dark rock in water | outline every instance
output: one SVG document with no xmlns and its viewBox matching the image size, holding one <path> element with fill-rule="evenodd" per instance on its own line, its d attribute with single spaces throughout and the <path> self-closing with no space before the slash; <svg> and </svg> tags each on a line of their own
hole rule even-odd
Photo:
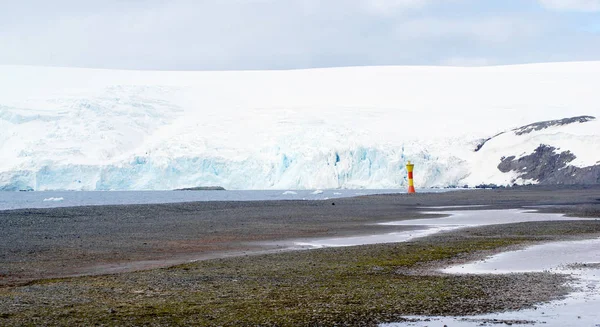
<svg viewBox="0 0 600 327">
<path fill-rule="evenodd" d="M 200 186 L 198 187 L 185 188 L 179 189 L 174 190 L 177 191 L 203 191 L 207 190 L 212 191 L 221 191 L 226 189 L 220 186 Z"/>
<path fill-rule="evenodd" d="M 480 189 L 494 189 L 505 188 L 505 186 L 501 185 L 493 184 L 494 183 L 490 184 L 482 184 L 475 186 L 475 188 Z"/>
<path fill-rule="evenodd" d="M 513 156 L 502 158 L 498 168 L 503 173 L 514 171 L 518 173 L 520 178 L 527 180 L 533 180 L 542 185 L 559 184 L 600 184 L 600 165 L 596 165 L 582 168 L 567 165 L 576 158 L 570 151 L 555 152 L 556 148 L 547 145 L 541 144 L 534 152 L 526 156 L 517 159 Z"/>
</svg>

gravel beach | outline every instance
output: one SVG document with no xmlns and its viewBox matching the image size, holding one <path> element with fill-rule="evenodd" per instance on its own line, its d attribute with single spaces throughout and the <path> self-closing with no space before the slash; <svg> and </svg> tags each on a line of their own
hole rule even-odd
<svg viewBox="0 0 600 327">
<path fill-rule="evenodd" d="M 0 211 L 0 296 L 0 317 L 9 325 L 24 321 L 11 319 L 24 312 L 15 309 L 12 293 L 18 290 L 40 295 L 29 298 L 28 310 L 45 310 L 58 304 L 73 305 L 82 287 L 105 282 L 106 277 L 121 287 L 111 286 L 113 290 L 125 288 L 123 279 L 136 280 L 132 285 L 158 284 L 155 288 L 165 290 L 184 283 L 189 276 L 177 280 L 177 273 L 169 273 L 172 269 L 154 269 L 202 259 L 215 259 L 193 264 L 185 270 L 175 267 L 175 272 L 203 271 L 203 264 L 209 272 L 217 266 L 238 269 L 240 264 L 259 275 L 262 267 L 268 267 L 271 262 L 286 262 L 284 269 L 293 269 L 295 264 L 322 262 L 332 265 L 336 257 L 379 258 L 381 251 L 399 251 L 400 247 L 432 248 L 445 254 L 407 264 L 395 262 L 392 273 L 396 276 L 430 276 L 431 267 L 475 257 L 528 242 L 535 242 L 569 238 L 594 237 L 600 235 L 600 222 L 592 221 L 512 224 L 504 226 L 491 226 L 431 236 L 405 245 L 379 245 L 257 255 L 262 253 L 279 252 L 291 240 L 338 236 L 362 235 L 403 230 L 411 227 L 374 225 L 375 223 L 431 217 L 420 213 L 430 207 L 483 205 L 487 209 L 529 208 L 584 217 L 600 217 L 600 186 L 565 187 L 521 187 L 509 189 L 455 191 L 443 193 L 383 195 L 316 201 L 206 202 L 148 205 L 100 206 Z M 462 305 L 424 304 L 397 314 L 463 314 L 520 308 L 563 295 L 567 290 L 562 286 L 566 277 L 542 274 L 534 274 L 511 277 L 474 277 L 465 282 L 462 276 L 442 283 L 489 284 L 496 290 L 480 297 L 478 306 L 466 300 Z M 400 318 L 380 308 L 369 311 L 355 310 L 360 317 L 335 316 L 331 322 L 341 322 L 346 325 L 366 325 Z M 52 278 L 120 273 L 85 282 L 80 279 L 66 279 L 53 286 L 33 281 Z M 49 291 L 50 286 L 55 298 L 52 305 L 44 305 L 40 299 Z M 524 285 L 532 286 L 535 291 L 524 295 L 516 291 Z M 388 266 L 373 263 L 372 268 L 377 276 Z M 137 321 L 116 320 L 115 325 L 138 325 Z M 461 245 L 468 241 L 476 253 L 464 252 Z M 116 290 L 111 301 L 128 301 L 128 296 L 119 297 Z M 65 320 L 41 321 L 42 324 L 59 325 Z M 174 325 L 173 320 L 159 320 L 158 325 Z M 455 253 L 444 253 L 446 246 L 455 249 Z M 83 315 L 78 323 L 90 322 Z M 324 271 L 336 270 L 323 265 Z M 463 209 L 477 210 L 483 207 L 471 207 Z M 384 307 L 392 304 L 384 301 L 380 304 Z M 162 300 L 179 302 L 177 298 Z M 186 322 L 203 325 L 196 320 Z M 303 320 L 308 325 L 315 320 Z M 131 273 L 137 270 L 148 270 L 144 272 Z"/>
<path fill-rule="evenodd" d="M 600 187 L 528 187 L 500 190 L 475 190 L 434 193 L 369 196 L 322 201 L 203 202 L 173 204 L 100 206 L 0 211 L 0 285 L 45 278 L 127 271 L 171 265 L 196 259 L 211 258 L 278 249 L 276 241 L 295 239 L 369 234 L 402 230 L 402 226 L 379 226 L 374 223 L 428 217 L 419 213 L 429 206 L 485 205 L 487 209 L 501 209 L 540 206 L 542 210 L 561 212 L 582 216 L 597 214 L 600 206 Z"/>
</svg>

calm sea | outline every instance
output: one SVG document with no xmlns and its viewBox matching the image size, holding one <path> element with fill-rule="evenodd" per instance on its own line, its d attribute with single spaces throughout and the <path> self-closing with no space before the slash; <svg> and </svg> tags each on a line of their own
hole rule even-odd
<svg viewBox="0 0 600 327">
<path fill-rule="evenodd" d="M 364 195 L 406 193 L 402 190 L 295 190 L 291 191 L 281 190 L 267 190 L 259 191 L 253 190 L 251 191 L 56 191 L 34 192 L 0 192 L 0 210 L 31 208 L 42 208 L 76 206 L 100 205 L 137 204 L 167 203 L 206 201 L 244 201 L 267 200 L 323 200 Z M 431 189 L 429 190 L 418 190 L 428 192 L 442 192 L 447 190 Z"/>
</svg>

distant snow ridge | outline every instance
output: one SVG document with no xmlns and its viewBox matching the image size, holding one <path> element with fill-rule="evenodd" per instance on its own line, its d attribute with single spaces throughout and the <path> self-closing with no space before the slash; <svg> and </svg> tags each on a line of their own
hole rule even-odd
<svg viewBox="0 0 600 327">
<path fill-rule="evenodd" d="M 578 117 L 566 118 L 555 120 L 539 122 L 527 125 L 519 128 L 513 129 L 514 133 L 517 135 L 521 135 L 544 129 L 555 126 L 560 126 L 577 123 L 583 123 L 597 119 L 592 116 L 580 116 Z"/>
<path fill-rule="evenodd" d="M 506 185 L 530 183 L 597 183 L 600 160 L 600 123 L 592 117 L 600 115 L 600 91 L 600 62 L 587 62 L 474 68 L 438 67 L 363 67 L 285 71 L 217 72 L 145 72 L 11 66 L 0 66 L 0 190 L 166 190 L 209 185 L 216 185 L 231 189 L 262 189 L 405 188 L 407 184 L 405 165 L 408 160 L 415 164 L 415 183 L 418 188 L 489 184 Z"/>
<path fill-rule="evenodd" d="M 516 135 L 520 135 L 527 134 L 532 132 L 542 130 L 551 127 L 560 126 L 577 123 L 583 123 L 597 119 L 592 116 L 577 116 L 579 117 L 566 118 L 555 120 L 545 121 L 533 123 L 528 125 L 513 129 L 512 130 Z M 478 144 L 475 150 L 476 152 L 480 150 L 485 144 L 488 141 L 505 133 L 506 132 L 502 132 L 495 135 L 484 140 Z"/>
</svg>

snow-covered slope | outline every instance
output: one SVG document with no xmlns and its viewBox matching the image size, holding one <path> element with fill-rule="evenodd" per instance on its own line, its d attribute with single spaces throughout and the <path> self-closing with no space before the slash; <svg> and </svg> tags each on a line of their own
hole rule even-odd
<svg viewBox="0 0 600 327">
<path fill-rule="evenodd" d="M 435 67 L 364 67 L 285 71 L 207 72 L 154 72 L 8 66 L 0 66 L 0 190 L 36 189 L 113 190 L 134 189 L 169 189 L 216 184 L 230 189 L 349 188 L 403 188 L 406 183 L 405 160 L 415 162 L 415 183 L 417 187 L 516 183 L 537 181 L 522 178 L 506 158 L 518 159 L 534 152 L 542 143 L 557 152 L 569 151 L 576 158 L 565 164 L 582 168 L 600 164 L 600 125 L 598 120 L 553 126 L 518 136 L 511 129 L 536 122 L 585 115 L 600 117 L 600 62 L 585 62 L 473 68 Z M 479 151 L 474 151 L 484 140 L 502 132 L 507 132 L 486 142 Z M 497 167 L 504 162 L 503 172 Z"/>
<path fill-rule="evenodd" d="M 471 159 L 471 175 L 465 179 L 468 185 L 481 180 L 491 184 L 504 185 L 530 183 L 555 184 L 593 184 L 600 183 L 600 126 L 594 116 L 581 116 L 557 120 L 538 122 L 502 133 L 483 141 L 476 149 L 477 153 Z"/>
</svg>

